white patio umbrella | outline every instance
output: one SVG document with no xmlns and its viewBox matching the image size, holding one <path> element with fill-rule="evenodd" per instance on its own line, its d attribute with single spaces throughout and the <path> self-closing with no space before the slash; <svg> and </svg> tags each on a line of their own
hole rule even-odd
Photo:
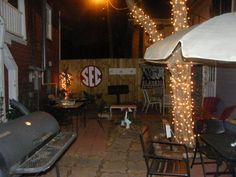
<svg viewBox="0 0 236 177">
<path fill-rule="evenodd" d="M 156 62 L 165 61 L 172 75 L 171 79 L 173 96 L 173 118 L 175 126 L 175 135 L 178 140 L 191 146 L 193 145 L 194 141 L 192 127 L 193 127 L 192 116 L 192 106 L 191 89 L 192 91 L 191 82 L 191 66 L 183 61 L 189 61 L 206 62 L 213 61 L 236 62 L 236 13 L 227 13 L 210 19 L 203 23 L 175 33 L 161 41 L 155 43 L 146 50 L 144 57 L 145 60 L 151 62 Z"/>
<path fill-rule="evenodd" d="M 206 21 L 199 25 L 194 26 L 190 28 L 177 32 L 167 37 L 163 40 L 155 43 L 148 48 L 145 53 L 144 58 L 148 61 L 153 62 L 157 60 L 164 60 L 168 59 L 174 51 L 177 45 L 180 44 L 181 46 L 182 56 L 188 60 L 191 58 L 205 60 L 212 60 L 221 61 L 232 62 L 236 61 L 236 12 L 232 13 L 228 13 L 218 16 L 212 18 Z"/>
</svg>

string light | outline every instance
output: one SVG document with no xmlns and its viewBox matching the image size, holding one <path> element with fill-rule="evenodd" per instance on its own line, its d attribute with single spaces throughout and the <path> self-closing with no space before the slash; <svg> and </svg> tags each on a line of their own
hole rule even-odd
<svg viewBox="0 0 236 177">
<path fill-rule="evenodd" d="M 71 86 L 72 79 L 72 75 L 71 74 L 66 72 L 62 72 L 59 76 L 60 86 L 63 91 L 64 89 L 65 95 L 65 99 L 68 99 L 71 92 L 70 86 Z"/>
<path fill-rule="evenodd" d="M 144 28 L 145 34 L 146 32 L 149 36 L 151 42 L 153 43 L 163 39 L 163 37 L 162 33 L 158 32 L 156 23 L 147 15 L 145 13 L 142 9 L 136 6 L 133 2 L 129 1 L 130 2 L 127 2 L 129 8 L 132 16 L 139 25 Z"/>
<path fill-rule="evenodd" d="M 182 61 L 181 56 L 181 50 L 179 49 L 178 48 L 172 56 L 168 64 L 167 65 L 168 69 L 171 73 L 170 82 L 171 80 L 170 86 L 172 90 L 172 102 L 173 108 L 172 112 L 173 118 L 174 130 L 175 138 L 181 143 L 186 144 L 191 147 L 193 146 L 194 140 L 193 128 L 194 124 L 192 120 L 193 105 L 193 101 L 191 95 L 191 94 L 193 90 L 192 73 L 191 74 L 192 63 L 189 63 Z"/>
<path fill-rule="evenodd" d="M 175 138 L 181 143 L 187 144 L 191 147 L 193 146 L 194 140 L 193 128 L 194 124 L 192 120 L 193 111 L 193 100 L 191 96 L 193 89 L 192 75 L 191 71 L 192 65 L 183 61 L 180 50 L 178 48 L 169 61 L 167 67 L 170 71 L 172 75 L 170 78 L 171 83 L 170 86 L 172 89 L 172 101 L 173 109 L 172 113 L 173 117 L 173 122 L 175 129 Z M 148 33 L 151 41 L 154 42 L 164 39 L 163 38 L 162 34 L 157 31 L 156 24 L 148 15 L 146 15 L 142 9 L 137 7 L 134 3 L 131 3 L 131 0 L 126 0 L 129 7 L 131 11 L 133 17 L 139 25 L 143 27 L 146 33 Z M 172 10 L 172 18 L 171 20 L 174 27 L 175 32 L 188 27 L 188 20 L 187 16 L 188 12 L 188 8 L 186 6 L 186 0 L 171 0 Z"/>
<path fill-rule="evenodd" d="M 188 0 L 171 0 L 170 3 L 172 6 L 172 16 L 171 20 L 174 27 L 174 30 L 177 31 L 181 30 L 182 29 L 190 27 L 188 25 L 188 19 L 187 17 L 188 13 L 188 9 L 186 5 L 186 1 Z"/>
<path fill-rule="evenodd" d="M 175 130 L 175 138 L 179 140 L 180 143 L 184 143 L 191 147 L 194 145 L 194 136 L 193 129 L 194 123 L 192 119 L 193 113 L 193 106 L 194 108 L 193 100 L 191 94 L 193 91 L 192 73 L 191 72 L 192 67 L 192 63 L 187 63 L 182 60 L 181 51 L 178 47 L 172 57 L 172 61 L 168 64 L 168 68 L 172 75 L 170 79 L 171 81 L 171 86 L 173 94 L 173 113 L 172 111 L 173 117 L 173 122 Z M 172 10 L 172 19 L 171 19 L 175 32 L 188 27 L 188 9 L 186 5 L 186 0 L 171 0 Z"/>
</svg>

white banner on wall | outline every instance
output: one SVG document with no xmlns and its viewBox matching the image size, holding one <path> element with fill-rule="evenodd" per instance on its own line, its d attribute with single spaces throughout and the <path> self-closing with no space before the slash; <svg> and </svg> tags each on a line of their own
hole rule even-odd
<svg viewBox="0 0 236 177">
<path fill-rule="evenodd" d="M 135 75 L 136 73 L 136 68 L 109 68 L 109 75 Z"/>
</svg>

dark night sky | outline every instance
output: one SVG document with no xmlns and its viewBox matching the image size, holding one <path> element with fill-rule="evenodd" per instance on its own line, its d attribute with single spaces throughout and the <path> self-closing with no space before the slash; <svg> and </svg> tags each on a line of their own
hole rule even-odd
<svg viewBox="0 0 236 177">
<path fill-rule="evenodd" d="M 107 13 L 106 5 L 95 6 L 91 4 L 88 4 L 89 0 L 65 0 L 64 5 L 66 10 L 62 11 L 62 16 L 61 20 L 62 24 L 62 59 L 72 59 L 95 58 L 109 58 L 109 45 Z M 124 10 L 120 11 L 114 9 L 109 6 L 109 10 L 110 22 L 112 31 L 113 51 L 113 58 L 126 58 L 130 57 L 131 47 L 131 32 L 132 26 L 127 19 L 130 19 L 129 10 Z M 142 4 L 145 10 L 151 17 L 158 18 L 170 18 L 170 5 L 168 0 L 143 0 Z M 125 0 L 109 0 L 117 7 L 122 8 L 126 7 Z"/>
</svg>

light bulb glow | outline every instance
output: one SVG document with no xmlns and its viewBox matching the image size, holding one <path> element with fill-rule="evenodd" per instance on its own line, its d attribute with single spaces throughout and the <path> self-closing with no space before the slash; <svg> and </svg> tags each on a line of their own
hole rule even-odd
<svg viewBox="0 0 236 177">
<path fill-rule="evenodd" d="M 145 13 L 142 9 L 138 7 L 134 4 L 131 6 L 129 6 L 131 13 L 132 16 L 135 20 L 144 30 L 149 36 L 151 42 L 153 43 L 155 42 L 163 39 L 163 37 L 162 33 L 158 32 L 157 28 L 157 24 L 147 15 Z"/>
<path fill-rule="evenodd" d="M 187 9 L 186 4 L 187 0 L 171 0 L 170 4 L 172 5 L 172 16 L 171 20 L 174 27 L 174 30 L 177 31 L 181 30 L 182 29 L 190 27 L 188 25 L 188 19 L 187 21 L 188 17 L 187 15 L 188 13 L 188 7 Z"/>
<path fill-rule="evenodd" d="M 62 72 L 61 74 L 60 72 L 59 78 L 60 84 L 60 88 L 65 91 L 65 99 L 68 99 L 71 92 L 71 88 L 70 88 L 72 80 L 72 75 L 68 73 L 64 72 Z"/>
<path fill-rule="evenodd" d="M 193 84 L 191 76 L 192 76 L 191 70 L 192 64 L 187 63 L 183 61 L 182 62 L 180 49 L 176 49 L 178 53 L 174 53 L 171 58 L 170 61 L 167 65 L 168 69 L 171 73 L 170 82 L 171 80 L 170 86 L 172 90 L 173 95 L 172 98 L 173 110 L 172 112 L 174 128 L 174 133 L 175 135 L 177 140 L 181 143 L 183 143 L 189 146 L 193 146 L 194 142 L 194 137 L 193 128 L 194 124 L 192 120 L 193 111 L 193 103 L 191 95 Z"/>
</svg>

